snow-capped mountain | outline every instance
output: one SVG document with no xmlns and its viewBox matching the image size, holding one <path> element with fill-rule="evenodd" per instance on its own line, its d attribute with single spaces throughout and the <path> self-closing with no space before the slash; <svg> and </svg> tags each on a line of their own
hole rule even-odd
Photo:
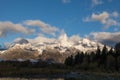
<svg viewBox="0 0 120 80">
<path fill-rule="evenodd" d="M 96 50 L 98 46 L 102 49 L 104 45 L 100 43 L 93 41 L 89 40 L 91 39 L 85 38 L 81 39 L 78 41 L 74 41 L 69 39 L 66 34 L 62 34 L 60 37 L 52 42 L 49 42 L 45 41 L 33 44 L 26 39 L 20 38 L 22 39 L 18 39 L 14 41 L 14 45 L 12 44 L 8 50 L 13 49 L 13 50 L 16 49 L 20 49 L 31 50 L 35 50 L 39 52 L 39 54 L 42 54 L 43 50 L 45 50 L 49 48 L 50 49 L 55 49 L 59 51 L 60 53 L 64 53 L 67 49 L 73 48 L 84 52 L 91 51 L 92 51 Z"/>
<path fill-rule="evenodd" d="M 36 41 L 32 41 L 34 40 L 20 38 L 14 41 L 14 42 L 11 47 L 11 44 L 9 48 L 10 49 L 8 49 L 4 51 L 0 51 L 0 55 L 1 53 L 0 57 L 2 56 L 3 59 L 5 55 L 5 58 L 7 53 L 8 55 L 8 53 L 12 55 L 15 55 L 12 53 L 17 53 L 15 54 L 19 53 L 19 58 L 18 55 L 14 58 L 18 58 L 21 59 L 20 54 L 22 54 L 24 56 L 29 55 L 30 58 L 27 59 L 33 58 L 32 59 L 34 58 L 30 56 L 33 56 L 45 55 L 45 53 L 54 53 L 56 56 L 56 54 L 60 54 L 63 57 L 62 55 L 64 55 L 68 56 L 72 54 L 74 55 L 75 54 L 80 51 L 87 52 L 88 52 L 88 53 L 96 50 L 99 45 L 100 49 L 102 49 L 104 45 L 100 43 L 93 41 L 87 38 L 81 38 L 83 39 L 77 38 L 76 41 L 74 37 L 70 38 L 69 39 L 65 33 L 62 33 L 59 37 L 58 39 L 49 39 L 40 37 L 38 38 L 39 40 L 36 39 Z M 31 54 L 35 54 L 36 55 L 31 55 Z M 108 48 L 109 50 L 109 47 Z M 29 54 L 30 52 L 30 55 Z"/>
</svg>

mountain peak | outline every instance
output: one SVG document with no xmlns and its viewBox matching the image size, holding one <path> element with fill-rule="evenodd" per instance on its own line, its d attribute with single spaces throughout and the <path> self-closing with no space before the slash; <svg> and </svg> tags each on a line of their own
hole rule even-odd
<svg viewBox="0 0 120 80">
<path fill-rule="evenodd" d="M 67 34 L 63 32 L 62 32 L 58 40 L 58 42 L 60 45 L 61 46 L 69 47 L 72 46 L 68 39 Z"/>
<path fill-rule="evenodd" d="M 30 42 L 26 39 L 22 38 L 18 38 L 14 40 L 14 43 L 22 44 L 26 44 Z"/>
</svg>

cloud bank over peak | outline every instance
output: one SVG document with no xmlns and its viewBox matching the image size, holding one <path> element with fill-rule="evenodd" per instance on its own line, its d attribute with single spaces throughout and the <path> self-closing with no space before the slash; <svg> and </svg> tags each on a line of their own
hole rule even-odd
<svg viewBox="0 0 120 80">
<path fill-rule="evenodd" d="M 18 43 L 27 42 L 26 40 L 28 40 L 28 42 L 29 42 L 34 45 L 44 45 L 44 42 L 46 44 L 50 44 L 59 43 L 58 46 L 62 45 L 65 46 L 69 47 L 67 46 L 71 47 L 73 45 L 79 44 L 79 41 L 86 39 L 88 39 L 89 41 L 89 39 L 99 43 L 107 44 L 106 45 L 114 47 L 115 44 L 119 42 L 120 42 L 120 32 L 91 32 L 88 36 L 87 34 L 87 38 L 81 37 L 79 35 L 75 35 L 67 36 L 67 35 L 64 31 L 63 29 L 60 34 L 60 35 L 57 36 L 59 37 L 52 37 L 50 38 L 46 36 L 42 36 L 40 35 L 32 39 L 28 38 L 24 39 L 20 38 L 15 39 L 14 42 L 20 42 Z"/>
<path fill-rule="evenodd" d="M 89 36 L 93 38 L 93 40 L 95 40 L 104 44 L 111 45 L 109 46 L 113 46 L 117 43 L 120 42 L 120 32 L 113 32 L 115 33 L 107 32 L 92 32 L 92 34 L 91 32 Z"/>
<path fill-rule="evenodd" d="M 62 45 L 66 46 L 70 46 L 74 44 L 75 43 L 76 43 L 81 39 L 79 35 L 73 35 L 69 37 L 67 35 L 64 31 L 65 30 L 61 30 L 60 35 L 59 33 L 58 37 L 54 38 L 56 37 L 52 38 L 49 38 L 45 36 L 38 36 L 33 39 L 27 39 L 30 43 L 35 44 L 40 44 L 49 43 L 47 44 L 56 43 L 60 43 L 59 46 Z"/>
<path fill-rule="evenodd" d="M 56 41 L 56 39 L 54 38 L 50 38 L 43 36 L 38 36 L 33 39 L 27 39 L 28 41 L 34 45 L 35 44 L 39 44 L 48 43 L 52 43 Z"/>
</svg>

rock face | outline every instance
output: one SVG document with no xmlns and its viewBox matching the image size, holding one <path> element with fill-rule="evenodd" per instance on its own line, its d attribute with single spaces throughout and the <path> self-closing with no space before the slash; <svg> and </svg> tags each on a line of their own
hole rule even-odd
<svg viewBox="0 0 120 80">
<path fill-rule="evenodd" d="M 69 39 L 65 33 L 64 33 L 57 39 L 52 41 L 48 41 L 47 43 L 47 40 L 45 41 L 33 44 L 27 40 L 25 39 L 21 39 L 21 38 L 14 41 L 14 46 L 12 43 L 12 46 L 8 49 L 4 51 L 0 51 L 0 58 L 7 60 L 16 59 L 37 59 L 39 58 L 45 61 L 52 60 L 50 61 L 58 62 L 62 62 L 66 59 L 65 58 L 71 55 L 75 55 L 76 53 L 81 51 L 84 52 L 91 52 L 96 50 L 98 46 L 102 49 L 104 45 L 103 44 L 92 41 L 86 38 L 81 39 L 77 41 L 78 40 L 73 40 Z"/>
<path fill-rule="evenodd" d="M 57 62 L 63 62 L 64 60 L 64 56 L 61 54 L 60 53 L 58 50 L 52 49 L 46 49 L 48 50 L 44 50 L 42 54 L 41 56 L 40 54 L 40 59 L 42 59 L 44 61 L 51 61 L 59 63 Z"/>
<path fill-rule="evenodd" d="M 18 59 L 22 59 L 26 60 L 31 59 L 37 59 L 39 55 L 38 52 L 39 51 L 35 51 L 22 49 L 18 48 L 20 49 L 12 49 L 14 48 L 10 49 L 4 52 L 4 55 L 3 52 L 0 56 L 1 59 L 7 60 L 11 60 L 16 59 L 17 60 Z"/>
</svg>

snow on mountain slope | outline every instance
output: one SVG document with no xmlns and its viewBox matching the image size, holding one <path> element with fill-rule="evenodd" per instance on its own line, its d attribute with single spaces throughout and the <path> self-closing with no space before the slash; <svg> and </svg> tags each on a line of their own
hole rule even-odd
<svg viewBox="0 0 120 80">
<path fill-rule="evenodd" d="M 58 39 L 58 42 L 59 46 L 70 47 L 72 46 L 72 44 L 68 39 L 67 34 L 63 33 L 62 33 Z"/>
<path fill-rule="evenodd" d="M 74 45 L 75 48 L 80 50 L 84 52 L 93 51 L 95 51 L 96 50 L 98 46 L 102 49 L 104 45 L 103 45 L 99 43 L 93 42 L 95 41 L 90 41 L 89 39 L 85 38 L 80 41 L 79 42 L 77 45 Z"/>
</svg>

